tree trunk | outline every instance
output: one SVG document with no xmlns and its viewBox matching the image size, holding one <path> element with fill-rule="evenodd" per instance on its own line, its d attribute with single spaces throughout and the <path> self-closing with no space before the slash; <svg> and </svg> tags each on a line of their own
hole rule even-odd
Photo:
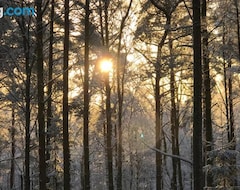
<svg viewBox="0 0 240 190">
<path fill-rule="evenodd" d="M 229 137 L 228 142 L 231 143 L 230 150 L 235 150 L 236 148 L 236 142 L 234 128 L 234 119 L 233 104 L 233 100 L 232 83 L 232 77 L 231 74 L 228 80 L 228 89 L 229 109 L 230 118 L 229 119 L 229 133 L 228 131 Z M 231 165 L 233 170 L 236 170 L 236 157 L 230 160 L 230 165 Z M 230 183 L 231 186 L 237 186 L 237 181 L 235 177 Z M 228 68 L 231 68 L 231 59 L 228 64 Z"/>
<path fill-rule="evenodd" d="M 234 2 L 236 9 L 236 16 L 237 28 L 237 32 L 238 46 L 238 57 L 240 61 L 240 22 L 239 13 L 238 0 L 234 0 Z"/>
<path fill-rule="evenodd" d="M 228 91 L 229 107 L 229 137 L 228 142 L 231 143 L 232 143 L 231 148 L 233 150 L 235 150 L 236 145 L 235 141 L 234 128 L 234 120 L 233 105 L 233 101 L 232 84 L 232 77 L 231 74 L 228 80 Z M 228 68 L 231 68 L 231 59 L 228 64 Z"/>
<path fill-rule="evenodd" d="M 109 49 L 109 29 L 108 24 L 109 26 L 108 21 L 108 9 L 110 1 L 111 0 L 105 0 L 104 7 L 104 13 L 105 27 L 105 45 L 107 52 Z"/>
<path fill-rule="evenodd" d="M 37 29 L 36 34 L 37 46 L 37 74 L 38 82 L 37 80 L 38 90 L 38 117 L 39 137 L 39 187 L 41 190 L 45 190 L 46 188 L 46 170 L 45 149 L 45 125 L 44 104 L 44 77 L 43 72 L 44 74 L 43 65 L 43 23 L 42 18 L 43 14 L 42 7 L 42 0 L 38 0 L 36 1 L 37 13 Z"/>
<path fill-rule="evenodd" d="M 161 105 L 160 86 L 160 81 L 161 77 L 160 72 L 160 63 L 157 63 L 155 67 L 156 76 L 155 81 L 155 128 L 156 134 L 155 138 L 156 148 L 161 150 L 161 140 L 162 136 L 161 121 Z M 156 182 L 157 190 L 161 190 L 162 188 L 162 156 L 160 153 L 156 152 Z"/>
<path fill-rule="evenodd" d="M 231 61 L 230 59 L 227 65 L 226 60 L 226 54 L 224 50 L 223 49 L 222 56 L 223 54 L 224 66 L 224 82 L 225 96 L 225 100 L 226 118 L 227 124 L 228 142 L 232 144 L 230 148 L 230 149 L 234 150 L 236 145 L 234 134 L 234 119 L 233 106 L 232 87 L 232 73 L 229 73 L 229 76 L 227 76 L 227 68 L 231 68 Z M 224 47 L 226 44 L 225 27 L 223 24 L 223 32 L 222 41 Z"/>
<path fill-rule="evenodd" d="M 15 173 L 15 130 L 16 132 L 15 125 L 15 113 L 14 104 L 12 101 L 12 125 L 10 130 L 11 134 L 11 163 L 10 180 L 10 189 L 14 189 Z"/>
<path fill-rule="evenodd" d="M 160 85 L 161 73 L 160 75 L 161 69 L 161 59 L 162 47 L 163 47 L 168 34 L 171 22 L 171 12 L 164 7 L 157 3 L 153 0 L 150 0 L 153 5 L 161 11 L 165 15 L 166 19 L 165 30 L 163 36 L 158 45 L 157 60 L 154 66 L 156 75 L 155 80 L 155 85 L 154 89 L 155 97 L 155 130 L 156 134 L 155 138 L 156 148 L 157 149 L 161 150 L 162 140 L 161 116 L 161 100 L 160 89 Z M 160 152 L 156 151 L 156 188 L 157 190 L 161 190 L 162 188 L 162 156 Z"/>
<path fill-rule="evenodd" d="M 111 102 L 110 97 L 111 91 L 109 81 L 109 73 L 104 73 L 106 74 L 105 78 L 106 94 L 106 113 L 107 131 L 107 159 L 108 177 L 108 188 L 109 190 L 113 190 L 114 189 L 113 182 L 113 164 L 112 145 L 112 132 L 111 115 Z"/>
<path fill-rule="evenodd" d="M 30 125 L 31 115 L 30 117 L 31 111 L 30 107 L 31 101 L 30 89 L 31 87 L 31 70 L 29 60 L 29 49 L 27 46 L 29 45 L 25 45 L 26 47 L 25 51 L 26 67 L 26 79 L 25 98 L 25 173 L 24 177 L 25 185 L 25 190 L 30 190 Z"/>
<path fill-rule="evenodd" d="M 177 121 L 176 136 L 176 155 L 179 155 L 180 157 L 179 139 L 179 110 L 177 110 Z M 185 189 L 183 187 L 182 175 L 181 162 L 180 160 L 177 160 L 178 175 L 179 189 L 181 190 Z"/>
<path fill-rule="evenodd" d="M 204 89 L 203 87 L 204 93 L 204 107 L 204 116 L 205 114 L 204 120 L 205 136 L 206 142 L 204 150 L 205 158 L 205 164 L 208 165 L 212 165 L 212 163 L 208 158 L 206 154 L 212 150 L 212 139 L 213 141 L 212 132 L 212 128 L 211 109 L 212 105 L 211 104 L 211 88 L 210 73 L 209 60 L 208 39 L 208 34 L 209 36 L 207 29 L 207 17 L 206 19 L 207 13 L 207 7 L 206 0 L 203 0 L 202 3 L 202 33 L 203 37 L 202 40 L 203 46 L 202 51 L 203 59 L 203 63 Z M 213 180 L 212 176 L 208 171 L 206 174 L 207 180 L 205 186 L 208 187 L 212 187 L 213 185 Z"/>
<path fill-rule="evenodd" d="M 30 92 L 31 86 L 31 78 L 32 66 L 34 66 L 30 64 L 30 37 L 29 33 L 30 23 L 27 24 L 29 24 L 26 28 L 25 18 L 21 16 L 21 20 L 17 20 L 20 27 L 23 41 L 23 45 L 25 58 L 25 71 L 26 75 L 25 86 L 25 132 L 25 156 L 24 165 L 25 169 L 24 173 L 24 181 L 25 187 L 24 185 L 25 190 L 30 190 L 30 130 L 31 108 L 30 110 L 31 98 Z"/>
<path fill-rule="evenodd" d="M 70 158 L 69 141 L 69 137 L 68 118 L 69 107 L 68 104 L 68 69 L 69 49 L 69 0 L 65 0 L 64 5 L 65 9 L 64 16 L 65 14 L 64 27 L 64 54 L 63 73 L 63 147 L 64 167 L 64 190 L 70 190 Z"/>
<path fill-rule="evenodd" d="M 155 65 L 155 71 L 156 75 L 155 80 L 155 126 L 156 135 L 155 138 L 156 148 L 160 150 L 161 150 L 162 142 L 162 137 L 161 118 L 161 97 L 160 92 L 161 66 L 161 58 L 162 48 L 164 44 L 169 31 L 167 30 L 165 30 L 164 34 L 158 46 L 157 61 Z M 162 157 L 161 153 L 157 152 L 156 153 L 156 184 L 157 190 L 161 190 L 162 188 Z M 171 17 L 167 15 L 166 26 L 170 26 L 170 23 Z"/>
<path fill-rule="evenodd" d="M 169 38 L 169 42 L 170 60 L 170 81 L 171 101 L 171 121 L 172 141 L 172 154 L 175 155 L 180 155 L 179 148 L 179 143 L 178 139 L 179 131 L 179 121 L 178 112 L 176 104 L 176 95 L 175 90 L 176 92 L 175 81 L 174 61 L 173 58 L 173 41 L 170 36 Z M 172 183 L 171 185 L 173 190 L 177 190 L 178 188 L 182 190 L 183 188 L 182 182 L 181 163 L 179 159 L 173 158 L 172 159 L 172 164 L 173 170 Z"/>
<path fill-rule="evenodd" d="M 229 111 L 229 107 L 228 90 L 227 75 L 226 71 L 227 72 L 226 55 L 224 49 L 222 53 L 223 61 L 224 83 L 224 87 L 225 103 L 225 108 L 226 114 L 225 112 L 227 126 L 228 140 L 229 142 L 230 136 L 230 126 Z M 224 47 L 226 45 L 225 34 L 225 22 L 223 25 L 223 30 L 222 41 Z"/>
<path fill-rule="evenodd" d="M 118 190 L 122 190 L 122 154 L 123 150 L 122 145 L 122 110 L 123 104 L 124 84 L 124 66 L 122 62 L 121 64 L 121 45 L 123 29 L 127 18 L 129 14 L 132 3 L 132 0 L 130 0 L 129 5 L 127 11 L 125 15 L 122 19 L 119 34 L 118 52 L 117 61 L 116 71 L 117 75 L 117 85 L 118 105 L 118 128 L 117 132 L 118 136 L 117 147 L 117 188 Z M 122 73 L 122 77 L 121 75 Z"/>
<path fill-rule="evenodd" d="M 47 100 L 47 126 L 46 145 L 46 160 L 48 164 L 47 165 L 47 172 L 50 173 L 53 168 L 51 162 L 51 157 L 50 153 L 52 148 L 50 148 L 51 146 L 51 137 L 53 132 L 52 131 L 52 116 L 53 118 L 52 111 L 52 95 L 53 77 L 53 41 L 54 35 L 53 37 L 54 29 L 53 31 L 54 23 L 54 0 L 52 0 L 51 3 L 51 7 L 50 32 L 49 43 L 49 47 L 48 74 L 48 79 L 47 90 L 48 88 L 47 95 L 48 99 Z M 51 182 L 50 181 L 50 177 L 47 176 L 47 183 Z"/>
<path fill-rule="evenodd" d="M 171 122 L 172 142 L 172 154 L 175 155 L 176 155 L 176 131 L 175 127 L 176 128 L 175 124 L 176 118 L 175 99 L 174 101 L 175 97 L 173 96 L 175 93 L 173 88 L 174 88 L 174 85 L 172 84 L 174 79 L 173 78 L 173 68 L 171 68 L 171 99 Z M 172 178 L 171 186 L 173 190 L 177 190 L 177 160 L 176 158 L 172 158 L 172 167 L 173 171 Z"/>
<path fill-rule="evenodd" d="M 90 99 L 89 94 L 89 48 L 90 38 L 89 33 L 90 29 L 89 22 L 90 11 L 89 8 L 90 0 L 86 0 L 85 17 L 85 56 L 84 75 L 84 127 L 83 132 L 84 156 L 83 166 L 84 168 L 84 185 L 83 189 L 85 190 L 89 190 L 90 188 L 90 178 L 89 159 L 89 103 Z"/>
<path fill-rule="evenodd" d="M 32 65 L 30 65 L 30 51 L 29 53 L 30 48 L 29 46 L 30 40 L 29 42 L 30 38 L 29 34 L 27 37 L 26 33 L 30 34 L 29 33 L 29 27 L 27 30 L 25 26 L 25 20 L 23 16 L 20 23 L 19 21 L 19 25 L 21 29 L 23 42 L 24 53 L 25 55 L 25 70 L 26 74 L 25 87 L 25 158 L 24 163 L 25 171 L 24 180 L 25 186 L 25 190 L 30 190 L 30 123 L 31 115 L 30 117 L 31 111 L 30 107 L 31 101 L 30 89 L 31 87 L 31 79 Z"/>
<path fill-rule="evenodd" d="M 204 189 L 203 188 L 203 183 L 202 162 L 202 89 L 202 78 L 201 49 L 201 31 L 200 10 L 200 0 L 194 0 L 192 1 L 193 7 L 193 40 L 194 62 L 194 100 L 193 121 L 193 162 L 194 184 L 194 190 Z"/>
<path fill-rule="evenodd" d="M 25 99 L 25 137 L 25 164 L 24 162 L 25 168 L 24 182 L 25 184 L 25 190 L 30 190 L 30 121 L 31 117 L 30 115 L 31 111 L 30 109 L 31 99 L 30 95 L 31 81 L 30 83 L 31 77 L 31 70 L 29 64 L 29 59 L 27 55 L 26 60 L 26 80 Z"/>
<path fill-rule="evenodd" d="M 113 190 L 114 189 L 113 180 L 113 160 L 112 141 L 112 131 L 111 114 L 112 116 L 111 109 L 111 100 L 110 98 L 111 90 L 109 82 L 109 72 L 107 72 L 105 76 L 106 97 L 106 109 L 107 135 L 107 161 L 108 179 L 108 188 L 109 190 Z M 109 37 L 108 10 L 109 5 L 110 1 L 108 0 L 106 0 L 104 4 L 104 14 L 105 28 L 104 26 L 105 32 L 105 44 L 106 52 L 108 55 L 109 47 Z"/>
<path fill-rule="evenodd" d="M 170 60 L 170 82 L 171 100 L 171 128 L 172 150 L 172 154 L 175 155 L 176 155 L 176 121 L 177 117 L 176 112 L 175 93 L 175 83 L 173 63 L 172 54 L 172 39 L 169 39 Z M 172 168 L 173 172 L 172 176 L 171 189 L 173 190 L 177 190 L 177 185 L 178 187 L 177 180 L 177 160 L 176 158 L 172 158 Z"/>
</svg>

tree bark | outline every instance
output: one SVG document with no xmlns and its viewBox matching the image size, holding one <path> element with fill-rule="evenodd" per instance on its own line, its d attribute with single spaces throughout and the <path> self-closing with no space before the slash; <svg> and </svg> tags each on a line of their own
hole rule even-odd
<svg viewBox="0 0 240 190">
<path fill-rule="evenodd" d="M 117 64 L 116 68 L 117 78 L 117 85 L 118 105 L 118 124 L 117 133 L 118 135 L 117 140 L 118 138 L 117 147 L 117 188 L 118 190 L 122 190 L 122 155 L 123 151 L 122 144 L 122 113 L 124 88 L 124 67 L 120 60 L 121 56 L 121 45 L 123 29 L 127 18 L 129 14 L 132 3 L 132 0 L 130 0 L 130 2 L 127 11 L 125 15 L 122 19 L 120 28 L 119 37 L 118 49 Z M 122 73 L 122 77 L 121 75 Z"/>
<path fill-rule="evenodd" d="M 202 55 L 201 48 L 201 30 L 200 9 L 200 0 L 194 0 L 192 1 L 193 7 L 193 40 L 194 62 L 193 70 L 194 74 L 194 97 L 193 124 L 193 162 L 194 184 L 194 190 L 204 189 L 203 188 L 203 183 L 202 162 L 202 89 L 202 74 L 201 53 Z"/>
<path fill-rule="evenodd" d="M 239 13 L 238 0 L 234 0 L 234 2 L 236 9 L 236 16 L 237 28 L 237 32 L 238 46 L 238 57 L 240 61 L 240 22 Z"/>
<path fill-rule="evenodd" d="M 31 110 L 30 106 L 31 102 L 31 97 L 30 93 L 31 87 L 31 77 L 33 62 L 31 65 L 30 62 L 30 35 L 29 31 L 30 27 L 28 22 L 29 25 L 26 27 L 25 17 L 21 17 L 21 19 L 17 20 L 18 23 L 21 30 L 22 37 L 23 41 L 23 45 L 25 58 L 25 71 L 26 75 L 25 86 L 25 132 L 25 155 L 24 166 L 25 168 L 24 181 L 25 187 L 24 185 L 25 190 L 30 190 L 30 130 L 31 114 Z"/>
<path fill-rule="evenodd" d="M 63 147 L 64 167 L 64 190 L 69 190 L 71 189 L 70 184 L 70 159 L 69 140 L 69 136 L 68 115 L 69 110 L 68 99 L 68 85 L 69 87 L 68 80 L 68 69 L 69 49 L 69 0 L 65 0 L 64 5 L 65 9 L 64 16 L 65 14 L 64 25 L 64 54 L 63 73 Z"/>
<path fill-rule="evenodd" d="M 108 188 L 109 190 L 113 190 L 114 189 L 113 180 L 113 164 L 112 145 L 112 132 L 111 113 L 111 102 L 110 97 L 111 91 L 109 81 L 109 73 L 104 73 L 106 74 L 105 78 L 106 94 L 106 112 L 107 130 L 107 159 L 108 177 Z"/>
<path fill-rule="evenodd" d="M 114 189 L 113 180 L 113 159 L 112 140 L 112 129 L 111 114 L 112 116 L 111 109 L 111 101 L 110 96 L 111 94 L 111 90 L 109 82 L 109 72 L 103 74 L 105 74 L 105 78 L 106 96 L 106 119 L 107 127 L 106 125 L 107 147 L 107 160 L 108 180 L 108 188 L 109 190 L 113 190 Z M 110 1 L 111 0 L 106 0 L 104 4 L 104 19 L 105 23 L 104 27 L 105 31 L 105 45 L 107 56 L 109 52 L 109 32 L 108 13 L 108 9 Z"/>
<path fill-rule="evenodd" d="M 37 74 L 38 82 L 37 80 L 38 92 L 38 117 L 39 137 L 39 187 L 41 190 L 45 190 L 46 188 L 46 169 L 45 148 L 45 124 L 44 103 L 44 79 L 43 72 L 44 74 L 43 63 L 43 23 L 42 19 L 43 15 L 42 6 L 42 0 L 38 0 L 36 1 L 37 13 L 37 29 L 36 33 L 37 45 Z"/>
<path fill-rule="evenodd" d="M 204 103 L 203 101 L 204 107 L 204 116 L 205 114 L 204 120 L 205 136 L 206 142 L 204 150 L 205 158 L 205 164 L 210 165 L 212 165 L 212 163 L 209 158 L 208 160 L 207 153 L 212 150 L 212 139 L 213 141 L 212 132 L 212 128 L 211 109 L 212 105 L 211 104 L 211 87 L 210 72 L 209 61 L 210 63 L 209 56 L 208 43 L 208 39 L 209 35 L 207 29 L 207 4 L 206 0 L 202 0 L 202 10 L 201 14 L 202 20 L 202 40 L 203 46 L 202 50 L 203 60 L 203 68 L 204 86 L 203 91 L 204 89 Z M 213 180 L 212 175 L 208 172 L 206 173 L 207 177 L 207 180 L 205 186 L 208 187 L 212 187 L 213 185 Z"/>
<path fill-rule="evenodd" d="M 10 130 L 11 134 L 11 163 L 10 180 L 10 189 L 13 189 L 14 188 L 15 174 L 15 130 L 16 132 L 15 125 L 15 113 L 14 102 L 12 102 L 12 125 Z"/>
<path fill-rule="evenodd" d="M 170 36 L 169 38 L 169 42 L 170 60 L 170 81 L 171 101 L 171 121 L 172 141 L 172 154 L 174 155 L 178 155 L 180 154 L 179 149 L 179 143 L 178 139 L 179 131 L 179 120 L 177 107 L 176 102 L 176 96 L 175 77 L 174 65 L 173 54 L 173 41 Z M 179 186 L 179 189 L 182 190 L 183 188 L 182 181 L 181 164 L 180 160 L 173 157 L 172 160 L 173 174 L 172 179 L 172 183 L 171 185 L 173 190 L 177 190 Z"/>
<path fill-rule="evenodd" d="M 30 94 L 31 82 L 30 83 L 31 77 L 31 70 L 29 64 L 29 58 L 27 55 L 26 60 L 26 79 L 25 98 L 25 164 L 24 162 L 25 168 L 24 182 L 25 184 L 25 190 L 30 190 L 30 125 L 31 115 L 30 117 L 31 112 L 30 108 L 31 100 Z"/>
<path fill-rule="evenodd" d="M 48 72 L 47 97 L 48 97 L 47 102 L 47 125 L 46 144 L 46 148 L 47 146 L 46 153 L 46 159 L 48 162 L 47 167 L 47 171 L 50 172 L 53 167 L 51 168 L 51 145 L 52 127 L 52 116 L 53 118 L 52 111 L 52 95 L 53 77 L 53 40 L 54 36 L 53 35 L 54 31 L 53 26 L 54 28 L 54 7 L 55 1 L 53 0 L 51 2 L 50 28 L 49 47 L 49 51 L 48 68 Z M 47 176 L 47 181 L 49 184 L 50 180 L 50 177 Z"/>
<path fill-rule="evenodd" d="M 25 190 L 30 190 L 30 129 L 31 115 L 30 117 L 31 111 L 30 107 L 31 101 L 31 97 L 30 93 L 31 85 L 31 70 L 29 58 L 29 46 L 28 42 L 25 42 L 24 48 L 25 54 L 25 59 L 26 69 L 25 67 L 26 73 L 26 79 L 25 98 L 25 173 L 24 178 L 25 186 Z M 25 38 L 24 40 L 26 40 Z"/>
<path fill-rule="evenodd" d="M 156 134 L 155 138 L 156 148 L 161 150 L 161 140 L 162 136 L 161 121 L 161 105 L 160 86 L 160 78 L 161 80 L 160 71 L 160 63 L 157 63 L 158 66 L 155 67 L 156 76 L 155 81 L 155 128 Z M 162 157 L 160 153 L 156 152 L 156 182 L 157 190 L 161 190 L 162 188 Z"/>
<path fill-rule="evenodd" d="M 21 19 L 21 22 L 18 22 L 21 29 L 22 34 L 23 44 L 25 59 L 25 71 L 26 75 L 25 86 L 25 132 L 25 158 L 24 163 L 25 171 L 24 180 L 25 186 L 25 190 L 30 190 L 30 132 L 31 108 L 30 110 L 31 98 L 30 92 L 31 86 L 31 78 L 32 66 L 30 63 L 30 51 L 29 53 L 30 48 L 29 43 L 30 45 L 29 26 L 27 29 L 25 26 L 25 20 L 23 16 Z"/>
<path fill-rule="evenodd" d="M 176 121 L 177 117 L 176 112 L 175 93 L 175 84 L 174 71 L 172 57 L 172 39 L 169 39 L 170 61 L 170 82 L 171 100 L 171 130 L 172 150 L 172 154 L 175 155 L 176 155 Z M 176 158 L 172 158 L 172 170 L 173 170 L 171 186 L 173 190 L 177 190 L 177 160 Z"/>
<path fill-rule="evenodd" d="M 228 91 L 229 107 L 229 137 L 228 142 L 231 143 L 232 143 L 231 148 L 233 150 L 235 150 L 235 142 L 234 125 L 234 119 L 233 104 L 233 100 L 232 83 L 232 77 L 231 74 L 228 80 Z M 228 64 L 228 68 L 231 68 L 231 59 Z"/>
<path fill-rule="evenodd" d="M 169 31 L 167 30 L 166 29 L 161 40 L 158 46 L 157 61 L 155 65 L 155 71 L 156 75 L 155 80 L 155 90 L 154 88 L 155 94 L 155 128 L 156 134 L 155 138 L 156 148 L 160 150 L 161 150 L 162 142 L 162 137 L 161 118 L 161 97 L 160 92 L 161 66 L 161 60 L 162 48 L 164 44 L 167 37 Z M 157 190 L 161 190 L 162 188 L 162 155 L 158 152 L 156 152 L 156 184 Z M 166 15 L 167 17 L 166 24 L 164 25 L 169 26 L 170 24 L 171 17 Z"/>
<path fill-rule="evenodd" d="M 86 3 L 85 14 L 85 55 L 84 74 L 84 127 L 83 132 L 84 156 L 84 160 L 83 164 L 84 170 L 84 185 L 83 189 L 86 190 L 90 190 L 90 178 L 89 159 L 89 103 L 90 99 L 89 94 L 89 48 L 90 38 L 89 34 L 90 30 L 89 21 L 90 12 L 89 8 L 90 0 L 86 0 L 85 5 Z"/>
<path fill-rule="evenodd" d="M 155 138 L 156 148 L 157 149 L 161 150 L 162 142 L 162 136 L 161 117 L 161 100 L 160 89 L 160 85 L 161 73 L 160 75 L 161 69 L 161 58 L 162 48 L 164 45 L 166 39 L 169 32 L 171 21 L 171 15 L 173 11 L 174 11 L 176 7 L 171 10 L 168 9 L 160 4 L 159 4 L 154 0 L 150 0 L 152 4 L 164 14 L 166 18 L 165 30 L 163 36 L 158 45 L 157 61 L 156 62 L 154 66 L 156 75 L 155 80 L 155 85 L 154 89 L 155 97 L 155 130 L 156 134 Z M 156 152 L 156 188 L 157 190 L 161 190 L 162 188 L 162 156 L 160 152 Z"/>
</svg>

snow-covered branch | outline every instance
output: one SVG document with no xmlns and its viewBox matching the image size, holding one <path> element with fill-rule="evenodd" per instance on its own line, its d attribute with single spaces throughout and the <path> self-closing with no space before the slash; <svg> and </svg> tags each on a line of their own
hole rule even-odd
<svg viewBox="0 0 240 190">
<path fill-rule="evenodd" d="M 152 150 L 160 153 L 163 155 L 171 157 L 176 158 L 190 164 L 191 165 L 193 165 L 192 161 L 177 155 L 170 154 L 162 151 L 154 147 L 152 147 L 147 144 L 142 140 L 142 143 Z"/>
</svg>

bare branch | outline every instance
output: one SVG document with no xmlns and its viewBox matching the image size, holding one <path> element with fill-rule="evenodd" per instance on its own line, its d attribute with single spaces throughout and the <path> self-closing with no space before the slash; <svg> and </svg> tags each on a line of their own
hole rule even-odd
<svg viewBox="0 0 240 190">
<path fill-rule="evenodd" d="M 166 7 L 164 7 L 159 4 L 154 1 L 156 0 L 150 0 L 153 5 L 158 9 L 163 12 L 166 16 L 169 15 L 168 11 L 164 8 Z"/>
<path fill-rule="evenodd" d="M 147 144 L 142 140 L 142 143 L 152 150 L 160 153 L 163 155 L 171 157 L 176 158 L 185 162 L 191 165 L 193 165 L 192 161 L 182 157 L 178 155 L 175 155 L 164 152 L 154 147 L 152 147 Z"/>
</svg>

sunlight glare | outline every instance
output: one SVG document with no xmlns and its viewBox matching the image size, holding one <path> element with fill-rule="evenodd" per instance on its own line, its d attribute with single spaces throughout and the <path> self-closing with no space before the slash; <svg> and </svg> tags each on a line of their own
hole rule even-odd
<svg viewBox="0 0 240 190">
<path fill-rule="evenodd" d="M 222 75 L 218 74 L 215 76 L 215 80 L 218 82 L 221 82 L 223 78 Z"/>
<path fill-rule="evenodd" d="M 101 70 L 103 72 L 108 72 L 112 70 L 113 64 L 112 66 L 112 61 L 108 59 L 104 59 L 106 60 L 102 60 L 100 64 Z"/>
<path fill-rule="evenodd" d="M 80 87 L 77 87 L 69 92 L 69 96 L 70 98 L 74 98 L 78 96 L 79 95 L 81 90 Z"/>
</svg>

